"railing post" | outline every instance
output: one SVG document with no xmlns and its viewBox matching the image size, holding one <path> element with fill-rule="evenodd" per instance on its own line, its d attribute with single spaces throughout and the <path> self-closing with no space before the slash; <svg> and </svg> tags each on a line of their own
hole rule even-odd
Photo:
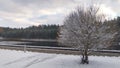
<svg viewBox="0 0 120 68">
<path fill-rule="evenodd" d="M 27 47 L 28 46 L 24 45 L 24 53 L 26 53 L 27 49 Z"/>
</svg>

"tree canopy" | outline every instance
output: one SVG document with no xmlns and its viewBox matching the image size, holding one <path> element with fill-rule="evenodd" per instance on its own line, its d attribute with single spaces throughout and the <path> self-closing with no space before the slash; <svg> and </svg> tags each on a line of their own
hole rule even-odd
<svg viewBox="0 0 120 68">
<path fill-rule="evenodd" d="M 64 45 L 71 46 L 76 48 L 81 49 L 83 50 L 82 55 L 83 55 L 82 59 L 82 63 L 88 63 L 88 53 L 89 49 L 95 49 L 105 47 L 109 46 L 108 45 L 117 33 L 117 30 L 115 29 L 117 25 L 116 26 L 115 22 L 108 22 L 105 18 L 104 14 L 99 14 L 98 11 L 99 13 L 99 8 L 96 7 L 92 5 L 93 6 L 85 7 L 81 7 L 81 6 L 77 8 L 77 10 L 71 13 L 65 18 L 64 23 L 64 24 L 61 29 L 58 41 L 62 44 Z"/>
</svg>

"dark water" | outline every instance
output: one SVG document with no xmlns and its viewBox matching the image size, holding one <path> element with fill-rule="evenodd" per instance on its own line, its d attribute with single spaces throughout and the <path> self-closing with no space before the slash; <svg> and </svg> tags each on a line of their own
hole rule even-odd
<svg viewBox="0 0 120 68">
<path fill-rule="evenodd" d="M 57 47 L 62 47 L 64 46 L 58 45 L 58 44 L 57 40 L 53 40 L 41 39 L 43 40 L 39 39 L 7 39 L 3 38 L 1 39 L 0 40 L 0 45 L 19 45 L 23 46 L 24 45 L 37 46 L 44 46 Z"/>
<path fill-rule="evenodd" d="M 58 42 L 54 41 L 50 42 L 52 41 L 33 41 L 35 42 L 30 41 L 32 42 L 27 43 L 29 42 L 25 43 L 21 43 L 17 45 L 26 45 L 39 46 L 45 46 L 58 47 L 62 47 L 58 45 Z"/>
</svg>

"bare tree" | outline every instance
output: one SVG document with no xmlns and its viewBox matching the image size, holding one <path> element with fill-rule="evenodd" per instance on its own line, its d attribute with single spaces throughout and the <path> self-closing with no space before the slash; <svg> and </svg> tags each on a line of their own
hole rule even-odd
<svg viewBox="0 0 120 68">
<path fill-rule="evenodd" d="M 59 35 L 59 39 L 58 40 L 61 44 L 70 46 L 78 48 L 83 50 L 82 55 L 82 59 L 81 63 L 87 63 L 87 64 L 89 63 L 88 59 L 88 55 L 89 49 L 95 49 L 104 47 L 108 47 L 107 46 L 112 39 L 113 37 L 114 39 L 114 35 L 118 33 L 110 27 L 115 27 L 115 26 L 111 21 L 111 23 L 107 22 L 105 22 L 105 17 L 104 15 L 99 13 L 99 9 L 101 9 L 94 6 L 90 6 L 88 7 L 78 7 L 77 10 L 71 13 L 66 17 L 64 21 L 64 25 L 61 27 Z M 110 24 L 112 23 L 112 25 Z"/>
</svg>

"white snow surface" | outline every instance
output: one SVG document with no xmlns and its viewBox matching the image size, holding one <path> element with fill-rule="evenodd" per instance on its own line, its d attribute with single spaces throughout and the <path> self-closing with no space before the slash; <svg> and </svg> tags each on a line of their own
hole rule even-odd
<svg viewBox="0 0 120 68">
<path fill-rule="evenodd" d="M 91 56 L 89 57 L 90 63 L 88 64 L 80 64 L 80 58 L 82 58 L 78 55 L 72 55 L 56 54 L 41 53 L 33 52 L 27 52 L 25 53 L 22 51 L 8 50 L 0 49 L 0 68 L 120 68 L 120 57 L 115 57 L 99 56 Z"/>
<path fill-rule="evenodd" d="M 25 42 L 13 41 L 0 41 L 0 45 L 15 45 L 20 44 L 27 43 L 29 42 Z M 22 44 L 22 46 L 23 46 L 23 45 Z"/>
</svg>

